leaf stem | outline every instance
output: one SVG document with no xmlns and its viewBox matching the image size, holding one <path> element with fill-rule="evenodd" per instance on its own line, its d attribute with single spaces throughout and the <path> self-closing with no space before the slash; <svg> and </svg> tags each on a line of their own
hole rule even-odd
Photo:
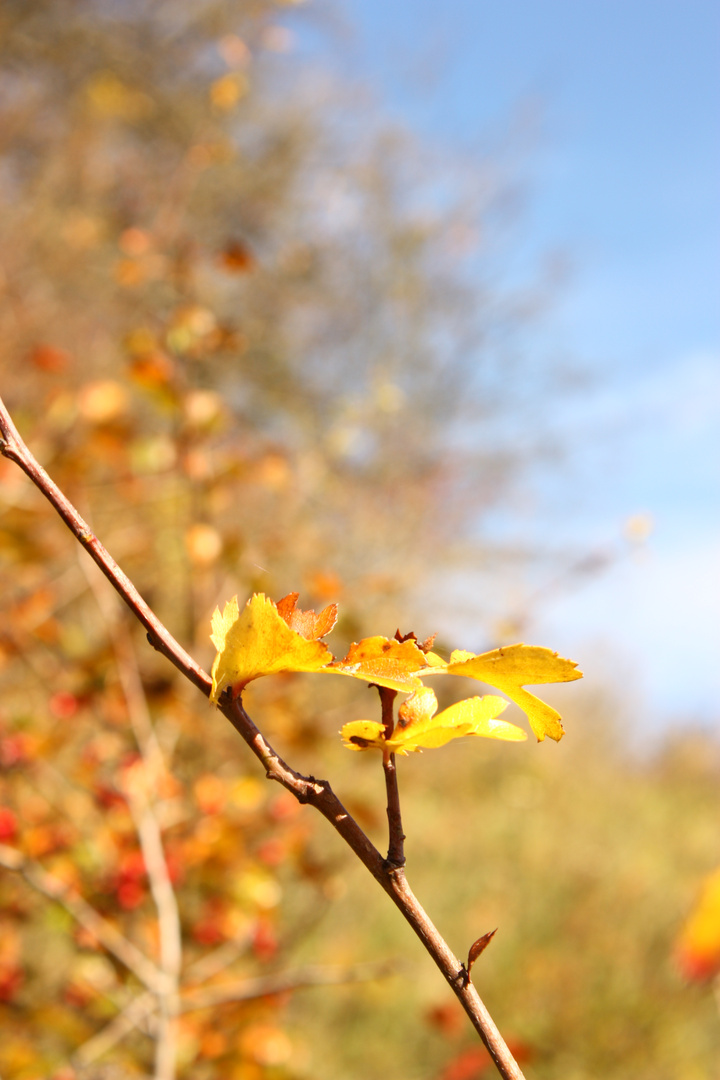
<svg viewBox="0 0 720 1080">
<path fill-rule="evenodd" d="M 387 754 L 383 753 L 383 767 L 385 776 L 387 799 L 387 812 L 389 827 L 389 844 L 387 860 L 389 867 L 395 869 L 405 866 L 404 842 L 405 838 L 402 823 L 395 754 Z"/>
<path fill-rule="evenodd" d="M 385 778 L 387 801 L 387 812 L 389 831 L 389 843 L 387 861 L 389 868 L 394 869 L 405 865 L 404 842 L 405 836 L 403 831 L 395 755 L 384 749 L 383 756 L 383 767 Z M 378 686 L 382 712 L 382 720 L 386 740 L 392 737 L 394 727 L 394 701 L 397 695 L 396 690 Z"/>
</svg>

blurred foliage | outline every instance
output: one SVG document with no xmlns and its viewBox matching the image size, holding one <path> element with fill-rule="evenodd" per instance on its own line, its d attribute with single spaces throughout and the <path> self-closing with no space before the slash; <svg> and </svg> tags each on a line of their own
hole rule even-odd
<svg viewBox="0 0 720 1080">
<path fill-rule="evenodd" d="M 529 1080 L 587 1080 L 600 1076 L 621 1080 L 698 1080 L 716 1075 L 720 1040 L 717 1000 L 711 980 L 693 982 L 676 950 L 679 931 L 697 896 L 701 875 L 718 865 L 720 743 L 705 733 L 687 732 L 640 758 L 628 754 L 622 730 L 634 720 L 627 706 L 610 698 L 600 700 L 576 684 L 569 693 L 555 692 L 569 733 L 558 745 L 454 744 L 437 752 L 398 760 L 409 880 L 430 915 L 460 957 L 482 933 L 499 929 L 473 969 L 473 979 Z M 401 975 L 390 982 L 335 990 L 321 1011 L 313 999 L 296 995 L 289 1011 L 295 1029 L 303 1035 L 297 1051 L 308 1059 L 309 1074 L 349 1080 L 382 1074 L 390 1062 L 394 1075 L 432 1080 L 471 1080 L 496 1074 L 458 1006 L 438 982 L 435 968 L 380 896 L 364 889 L 362 868 L 349 867 L 345 892 L 303 948 L 313 955 L 352 963 L 365 956 L 390 955 L 401 964 Z M 382 778 L 362 755 L 354 755 L 350 765 L 332 763 L 337 790 L 373 801 L 378 811 L 373 838 L 383 843 Z"/>
<path fill-rule="evenodd" d="M 495 287 L 497 237 L 512 208 L 501 170 L 490 164 L 469 176 L 426 154 L 401 132 L 376 130 L 332 92 L 309 88 L 267 49 L 277 44 L 276 4 L 84 3 L 10 3 L 2 10 L 2 276 L 4 299 L 0 326 L 4 365 L 15 368 L 10 403 L 30 403 L 35 439 L 43 435 L 60 483 L 83 484 L 89 499 L 119 471 L 114 449 L 128 450 L 127 483 L 152 480 L 175 515 L 172 525 L 210 524 L 221 532 L 225 564 L 245 588 L 259 583 L 273 596 L 338 575 L 353 585 L 353 605 L 368 612 L 401 591 L 501 495 L 539 431 L 523 424 L 545 370 L 529 371 L 519 358 L 518 330 L 540 296 L 533 291 L 510 295 Z M 158 551 L 174 571 L 185 556 L 152 514 L 159 498 L 151 500 L 144 538 L 124 546 L 144 553 L 129 565 L 144 587 Z M 193 611 L 162 607 L 183 590 L 155 581 L 155 603 L 193 632 Z M 107 491 L 94 508 L 98 528 L 106 529 L 127 495 L 118 489 L 114 507 Z M 87 426 L 95 429 L 92 453 L 82 443 Z M 84 386 L 91 375 L 121 383 Z M 197 544 L 213 545 L 209 533 L 195 532 Z M 42 376 L 42 411 L 35 395 Z"/>
<path fill-rule="evenodd" d="M 413 611 L 412 587 L 429 577 L 510 487 L 544 434 L 537 423 L 539 394 L 552 374 L 528 366 L 517 341 L 541 294 L 509 295 L 498 287 L 494 241 L 515 204 L 492 162 L 466 177 L 397 131 L 381 131 L 350 105 L 355 91 L 304 83 L 287 55 L 289 5 L 262 0 L 143 3 L 128 0 L 6 0 L 0 9 L 0 352 L 4 396 L 26 440 L 175 635 L 208 666 L 210 611 L 227 594 L 302 592 L 302 603 L 345 602 L 341 633 L 393 632 L 397 609 Z M 339 849 L 287 796 L 264 783 L 226 723 L 152 651 L 52 511 L 13 464 L 0 460 L 3 626 L 0 632 L 0 842 L 74 889 L 147 956 L 157 956 L 159 925 L 140 834 L 143 800 L 150 802 L 180 910 L 184 992 L 291 969 L 309 956 L 340 966 L 404 948 L 407 934 Z M 537 1076 L 631 1075 L 661 1077 L 706 1077 L 711 1050 L 709 998 L 685 991 L 669 965 L 673 927 L 692 898 L 692 881 L 717 861 L 710 749 L 637 767 L 612 756 L 599 736 L 592 747 L 487 751 L 418 763 L 407 778 L 411 876 L 457 950 L 499 921 L 502 930 L 475 970 L 501 1026 L 525 1048 Z M 236 1080 L 377 1072 L 386 1067 L 391 1039 L 399 1075 L 433 1076 L 476 1043 L 451 1017 L 439 988 L 415 977 L 370 988 L 266 995 L 182 1013 L 177 1047 L 178 1075 Z M 70 1078 L 73 1053 L 78 1077 L 144 1076 L 153 1066 L 153 1029 L 140 1022 L 94 1063 L 87 1048 L 143 992 L 139 982 L 79 924 L 15 873 L 0 869 L 0 1076 Z M 249 692 L 250 709 L 298 767 L 337 775 L 353 812 L 382 839 L 378 780 L 336 738 L 350 700 L 367 691 L 285 676 Z M 700 1067 L 694 1072 L 676 1048 L 689 1030 Z M 459 819 L 478 821 L 477 835 L 456 834 Z M 655 1071 L 640 1069 L 642 1045 L 650 1047 Z M 417 1025 L 415 1003 L 427 1010 L 428 1025 Z"/>
</svg>

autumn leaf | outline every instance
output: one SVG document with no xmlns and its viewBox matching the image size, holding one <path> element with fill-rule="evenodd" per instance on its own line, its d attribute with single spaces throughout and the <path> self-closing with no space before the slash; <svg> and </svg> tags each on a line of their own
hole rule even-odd
<svg viewBox="0 0 720 1080">
<path fill-rule="evenodd" d="M 397 635 L 395 640 L 376 635 L 352 644 L 346 656 L 337 661 L 319 640 L 335 626 L 338 605 L 330 604 L 318 614 L 297 608 L 298 593 L 290 593 L 276 604 L 261 594 L 252 597 L 241 614 L 236 597 L 213 615 L 211 637 L 218 651 L 212 670 L 213 684 L 211 699 L 214 703 L 229 685 L 237 695 L 252 679 L 289 670 L 339 674 L 414 695 L 400 710 L 398 727 L 392 738 L 404 747 L 401 752 L 441 745 L 460 735 L 471 734 L 517 740 L 519 728 L 496 719 L 501 709 L 494 704 L 504 699 L 488 697 L 468 699 L 436 716 L 437 699 L 423 694 L 422 677 L 438 674 L 462 675 L 484 681 L 504 692 L 525 711 L 539 741 L 548 736 L 559 741 L 563 733 L 558 712 L 523 688 L 527 684 L 568 681 L 582 677 L 574 663 L 547 649 L 519 644 L 479 655 L 456 650 L 447 662 L 431 650 L 432 638 L 419 645 L 414 634 Z M 377 746 L 379 737 L 372 725 L 354 733 L 367 746 Z"/>
<path fill-rule="evenodd" d="M 323 669 L 326 673 L 346 675 L 392 689 L 407 692 L 422 689 L 422 683 L 416 674 L 427 666 L 427 659 L 414 640 L 398 641 L 379 636 L 373 636 L 352 644 L 347 656 Z"/>
<path fill-rule="evenodd" d="M 539 742 L 548 736 L 558 742 L 564 733 L 559 712 L 523 688 L 527 685 L 572 681 L 582 677 L 575 662 L 563 658 L 549 649 L 519 643 L 477 655 L 460 650 L 454 651 L 446 665 L 437 665 L 437 658 L 433 656 L 430 669 L 425 674 L 445 673 L 473 678 L 486 683 L 503 692 L 525 712 Z"/>
<path fill-rule="evenodd" d="M 303 611 L 296 606 L 299 593 L 291 593 L 276 603 L 278 612 L 290 628 L 309 640 L 316 640 L 323 637 L 333 629 L 337 620 L 338 609 L 337 604 L 330 604 L 317 616 L 313 610 Z"/>
<path fill-rule="evenodd" d="M 218 651 L 212 669 L 213 686 L 210 700 L 216 703 L 225 688 L 230 686 L 235 696 L 251 681 L 262 676 L 290 671 L 301 672 L 318 671 L 333 660 L 332 655 L 322 642 L 308 637 L 289 626 L 272 601 L 262 594 L 255 594 L 240 613 L 237 597 L 227 602 L 222 613 L 217 607 L 213 615 L 211 639 Z M 319 619 L 322 626 L 330 620 L 325 611 L 316 619 L 313 613 L 297 613 L 299 623 L 304 625 L 303 614 L 313 615 L 313 626 L 316 630 Z M 294 601 L 292 605 L 286 603 L 285 611 L 291 615 L 294 608 Z"/>
<path fill-rule="evenodd" d="M 246 274 L 255 268 L 256 260 L 249 248 L 243 243 L 239 241 L 234 241 L 227 244 L 217 260 L 219 264 L 227 273 Z"/>
<path fill-rule="evenodd" d="M 678 962 L 683 974 L 688 980 L 697 981 L 707 980 L 720 972 L 720 869 L 717 869 L 706 878 L 697 901 L 682 929 L 677 942 L 676 951 Z"/>
<path fill-rule="evenodd" d="M 403 635 L 399 629 L 395 632 L 395 640 L 402 643 L 408 640 L 414 641 L 425 655 L 429 654 L 437 636 L 437 631 L 431 635 L 422 642 L 418 641 L 416 634 L 412 631 Z"/>
<path fill-rule="evenodd" d="M 346 746 L 355 750 L 378 749 L 405 755 L 411 752 L 443 746 L 454 738 L 473 735 L 512 741 L 523 741 L 527 737 L 524 731 L 512 724 L 496 719 L 509 703 L 505 699 L 493 696 L 477 697 L 459 702 L 437 714 L 437 695 L 429 688 L 423 687 L 408 698 L 398 709 L 398 721 L 391 738 L 385 739 L 383 723 L 362 720 L 348 723 L 342 729 L 341 734 Z"/>
</svg>

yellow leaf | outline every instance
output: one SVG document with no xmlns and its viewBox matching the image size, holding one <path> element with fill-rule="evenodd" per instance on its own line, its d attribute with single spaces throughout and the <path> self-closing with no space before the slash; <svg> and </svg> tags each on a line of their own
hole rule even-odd
<svg viewBox="0 0 720 1080">
<path fill-rule="evenodd" d="M 455 738 L 473 735 L 513 741 L 524 741 L 527 736 L 520 728 L 495 718 L 507 707 L 507 700 L 494 696 L 478 697 L 459 702 L 436 715 L 437 699 L 432 689 L 423 687 L 410 696 L 398 711 L 398 722 L 390 739 L 385 739 L 383 724 L 364 720 L 347 723 L 340 732 L 347 747 L 357 750 L 379 749 L 404 755 L 424 749 L 441 747 Z"/>
<path fill-rule="evenodd" d="M 422 687 L 411 695 L 399 706 L 397 728 L 417 730 L 431 722 L 433 717 L 437 710 L 438 704 L 434 691 L 426 687 Z"/>
<path fill-rule="evenodd" d="M 420 745 L 442 745 L 450 739 L 456 737 L 452 732 L 456 729 L 462 729 L 462 734 L 486 737 L 507 741 L 525 741 L 527 737 L 525 731 L 513 724 L 496 718 L 509 704 L 505 699 L 492 695 L 487 695 L 482 697 L 475 697 L 458 702 L 435 716 L 433 722 L 434 737 L 439 737 L 441 732 L 449 732 L 446 738 L 443 734 L 442 741 L 425 742 Z"/>
<path fill-rule="evenodd" d="M 414 641 L 408 640 L 401 642 L 380 636 L 374 636 L 352 644 L 346 657 L 329 665 L 323 669 L 326 673 L 347 675 L 381 686 L 405 692 L 420 689 L 422 684 L 416 673 L 428 666 L 425 656 Z"/>
<path fill-rule="evenodd" d="M 486 683 L 506 693 L 527 715 L 534 733 L 540 742 L 547 736 L 558 742 L 564 733 L 559 713 L 534 695 L 522 688 L 526 685 L 573 681 L 582 677 L 575 663 L 546 648 L 515 644 L 478 655 L 457 651 L 452 654 L 450 661 L 444 669 L 434 668 L 432 673 L 442 670 L 446 673 L 470 677 Z"/>
<path fill-rule="evenodd" d="M 465 650 L 453 650 L 450 659 L 449 663 L 459 663 L 473 658 L 477 655 Z"/>
<path fill-rule="evenodd" d="M 279 613 L 275 604 L 262 594 L 256 594 L 247 603 L 243 611 L 239 611 L 237 596 L 226 603 L 222 614 L 218 607 L 213 614 L 211 639 L 218 651 L 212 669 L 213 686 L 210 700 L 216 703 L 225 688 L 231 686 L 235 696 L 252 680 L 262 676 L 282 672 L 319 671 L 332 660 L 332 655 L 321 641 L 308 639 L 290 627 Z"/>
<path fill-rule="evenodd" d="M 383 724 L 375 721 L 359 720 L 346 723 L 341 730 L 342 738 L 348 748 L 356 750 L 363 750 L 371 748 L 383 749 L 385 745 L 383 734 L 384 728 Z"/>
</svg>

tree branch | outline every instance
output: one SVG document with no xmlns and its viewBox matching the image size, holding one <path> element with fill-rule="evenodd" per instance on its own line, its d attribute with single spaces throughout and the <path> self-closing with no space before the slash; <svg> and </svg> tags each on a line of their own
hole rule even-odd
<svg viewBox="0 0 720 1080">
<path fill-rule="evenodd" d="M 264 766 L 267 776 L 291 791 L 300 802 L 312 804 L 332 825 L 391 898 L 423 943 L 468 1015 L 504 1080 L 524 1080 L 523 1075 L 473 985 L 464 979 L 465 969 L 451 951 L 411 891 L 402 866 L 393 868 L 387 863 L 332 791 L 329 783 L 298 774 L 279 757 L 246 713 L 239 698 L 233 701 L 230 692 L 225 692 L 218 706 Z M 51 503 L 146 629 L 151 644 L 160 651 L 208 697 L 211 689 L 210 678 L 181 647 L 154 614 L 130 581 L 89 528 L 69 501 L 37 462 L 20 437 L 4 405 L 0 399 L 0 453 L 17 463 Z M 160 978 L 163 990 L 167 976 L 150 965 Z"/>
<path fill-rule="evenodd" d="M 73 1054 L 72 1061 L 74 1065 L 83 1066 L 89 1065 L 103 1055 L 137 1027 L 155 1011 L 157 1004 L 156 995 L 146 991 L 136 997 L 110 1022 L 98 1032 L 82 1044 Z"/>
<path fill-rule="evenodd" d="M 288 972 L 280 972 L 257 978 L 235 980 L 229 983 L 193 989 L 181 995 L 181 1013 L 214 1007 L 224 1003 L 250 1000 L 295 990 L 327 985 L 344 985 L 375 980 L 394 973 L 394 965 L 387 962 L 377 964 L 365 964 L 350 968 L 327 968 L 311 966 Z"/>
<path fill-rule="evenodd" d="M 246 928 L 236 936 L 213 949 L 186 967 L 183 973 L 183 986 L 205 983 L 234 963 L 248 947 L 252 937 L 250 929 Z"/>
</svg>

